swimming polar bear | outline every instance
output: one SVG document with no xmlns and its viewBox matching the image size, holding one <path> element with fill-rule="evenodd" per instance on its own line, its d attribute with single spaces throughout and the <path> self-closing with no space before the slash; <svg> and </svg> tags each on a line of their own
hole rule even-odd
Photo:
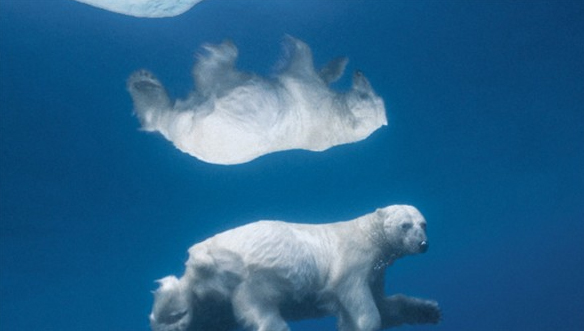
<svg viewBox="0 0 584 331">
<path fill-rule="evenodd" d="M 154 304 L 150 319 L 153 331 L 196 331 L 203 330 L 226 331 L 241 327 L 256 331 L 281 331 L 290 330 L 285 321 L 322 317 L 332 315 L 337 317 L 339 330 L 346 331 L 353 330 L 366 331 L 383 329 L 404 324 L 438 323 L 441 317 L 438 305 L 435 301 L 397 295 L 384 297 L 384 269 L 400 257 L 425 252 L 429 246 L 425 232 L 426 221 L 415 207 L 395 204 L 350 221 L 317 225 L 289 223 L 278 221 L 259 221 L 221 233 L 191 247 L 185 273 L 180 279 L 170 275 L 160 280 L 160 288 L 154 292 Z"/>
<path fill-rule="evenodd" d="M 359 141 L 366 138 L 373 132 L 387 123 L 383 99 L 375 94 L 368 81 L 359 71 L 353 74 L 353 87 L 345 93 L 338 93 L 329 88 L 330 84 L 342 76 L 347 63 L 346 57 L 334 60 L 317 73 L 314 68 L 310 48 L 300 40 L 287 36 L 284 41 L 284 58 L 281 62 L 282 71 L 274 77 L 266 78 L 236 70 L 235 65 L 238 51 L 234 44 L 227 42 L 217 45 L 204 46 L 206 53 L 199 56 L 193 71 L 196 89 L 186 99 L 172 102 L 162 84 L 153 74 L 145 70 L 137 71 L 128 78 L 127 86 L 134 103 L 134 110 L 145 131 L 157 131 L 182 151 L 206 162 L 225 165 L 245 163 L 265 154 L 292 149 L 304 149 L 314 151 L 322 151 L 336 145 Z"/>
</svg>

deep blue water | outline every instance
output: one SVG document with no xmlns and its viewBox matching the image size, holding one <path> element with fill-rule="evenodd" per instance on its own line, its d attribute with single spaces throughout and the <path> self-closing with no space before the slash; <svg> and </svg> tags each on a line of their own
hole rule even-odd
<svg viewBox="0 0 584 331">
<path fill-rule="evenodd" d="M 71 1 L 5 0 L 0 2 L 0 330 L 147 330 L 155 279 L 171 274 L 182 275 L 187 247 L 217 232 L 262 218 L 307 222 L 323 222 L 350 219 L 388 204 L 405 203 L 416 205 L 428 219 L 429 253 L 400 260 L 389 271 L 387 290 L 439 300 L 445 320 L 440 325 L 403 329 L 452 330 L 584 330 L 584 96 L 584 1 L 466 1 L 206 0 L 181 16 L 164 19 L 140 19 L 107 12 Z M 275 153 L 239 166 L 208 165 L 179 151 L 158 135 L 141 132 L 124 84 L 130 72 L 145 67 L 157 74 L 173 96 L 184 97 L 192 87 L 190 73 L 194 53 L 205 43 L 230 39 L 240 48 L 239 68 L 269 75 L 278 59 L 280 41 L 286 33 L 299 38 L 311 45 L 317 66 L 340 54 L 350 57 L 348 71 L 362 69 L 386 104 L 389 123 L 366 140 L 318 153 L 302 151 Z M 293 330 L 334 330 L 333 319 L 293 324 Z M 349 77 L 336 85 L 346 88 Z"/>
</svg>

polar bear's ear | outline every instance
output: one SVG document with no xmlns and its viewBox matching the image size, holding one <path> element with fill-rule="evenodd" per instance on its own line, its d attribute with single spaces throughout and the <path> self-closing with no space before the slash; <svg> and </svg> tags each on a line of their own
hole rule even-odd
<svg viewBox="0 0 584 331">
<path fill-rule="evenodd" d="M 381 220 L 385 220 L 388 216 L 388 214 L 385 208 L 378 208 L 374 213 L 377 219 Z"/>
</svg>

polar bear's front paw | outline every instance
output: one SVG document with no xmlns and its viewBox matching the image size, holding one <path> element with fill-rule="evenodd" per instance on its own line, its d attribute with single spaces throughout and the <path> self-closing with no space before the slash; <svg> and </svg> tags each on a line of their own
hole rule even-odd
<svg viewBox="0 0 584 331">
<path fill-rule="evenodd" d="M 387 309 L 387 320 L 386 324 L 390 326 L 395 326 L 403 324 L 436 324 L 440 322 L 442 318 L 441 311 L 437 302 L 432 300 L 421 299 L 413 297 L 409 297 L 399 294 L 386 298 L 385 303 L 385 309 Z"/>
<path fill-rule="evenodd" d="M 425 300 L 419 299 L 419 302 L 411 307 L 411 312 L 413 319 L 412 324 L 437 324 L 442 318 L 441 311 L 437 302 L 432 300 Z"/>
</svg>

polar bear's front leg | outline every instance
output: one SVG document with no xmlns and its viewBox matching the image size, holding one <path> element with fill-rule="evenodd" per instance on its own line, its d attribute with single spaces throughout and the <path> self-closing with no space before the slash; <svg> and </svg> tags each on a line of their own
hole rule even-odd
<svg viewBox="0 0 584 331">
<path fill-rule="evenodd" d="M 339 301 L 341 308 L 339 315 L 339 330 L 342 331 L 356 330 L 361 331 L 374 331 L 379 330 L 381 322 L 381 318 L 369 286 L 362 284 L 345 284 L 345 286 L 340 286 Z"/>
<path fill-rule="evenodd" d="M 383 298 L 378 303 L 381 316 L 381 325 L 382 329 L 398 326 L 404 324 L 437 324 L 441 319 L 441 312 L 436 301 L 409 297 L 399 294 L 395 295 Z"/>
</svg>

